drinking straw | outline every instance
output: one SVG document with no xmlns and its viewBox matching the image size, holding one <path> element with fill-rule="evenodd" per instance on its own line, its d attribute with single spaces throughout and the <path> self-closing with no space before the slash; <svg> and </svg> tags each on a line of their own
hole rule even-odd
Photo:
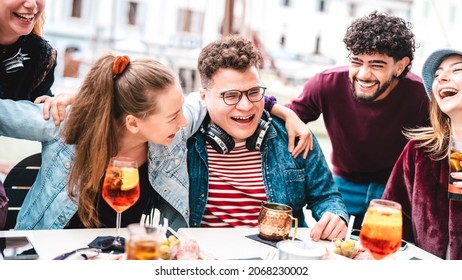
<svg viewBox="0 0 462 280">
<path fill-rule="evenodd" d="M 354 223 L 355 217 L 354 215 L 350 215 L 349 221 L 348 224 L 347 232 L 345 237 L 345 241 L 350 239 L 350 237 L 352 229 Z"/>
<path fill-rule="evenodd" d="M 155 226 L 159 226 L 160 220 L 160 211 L 156 208 L 154 209 L 153 218 L 153 225 Z"/>
</svg>

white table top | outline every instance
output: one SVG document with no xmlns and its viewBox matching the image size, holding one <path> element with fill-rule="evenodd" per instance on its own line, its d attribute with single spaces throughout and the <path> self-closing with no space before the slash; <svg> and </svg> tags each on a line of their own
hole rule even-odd
<svg viewBox="0 0 462 280">
<path fill-rule="evenodd" d="M 277 249 L 266 244 L 248 238 L 245 236 L 259 233 L 256 228 L 228 228 L 224 229 L 214 228 L 183 228 L 178 231 L 181 236 L 194 239 L 198 242 L 199 246 L 207 253 L 211 254 L 217 259 L 250 259 L 257 258 L 264 259 L 273 258 L 277 259 Z M 74 229 L 52 230 L 14 231 L 0 231 L 0 237 L 9 236 L 28 236 L 39 255 L 39 259 L 49 260 L 64 253 L 86 246 L 98 236 L 115 236 L 115 229 L 110 229 Z M 427 260 L 435 259 L 439 258 L 410 244 L 407 249 L 396 254 L 398 259 L 410 259 L 414 257 Z M 308 241 L 309 239 L 309 228 L 299 228 L 297 238 Z M 333 246 L 329 241 L 320 241 L 318 245 L 325 246 Z M 128 237 L 128 231 L 124 227 L 121 231 L 121 236 Z"/>
<path fill-rule="evenodd" d="M 80 248 L 85 247 L 98 236 L 115 236 L 116 232 L 116 228 L 108 228 L 104 229 L 73 229 L 51 230 L 9 231 L 0 231 L 0 237 L 9 236 L 27 236 L 37 251 L 40 260 L 50 260 L 61 254 Z M 121 237 L 128 237 L 128 232 L 126 228 L 121 228 Z"/>
<path fill-rule="evenodd" d="M 178 231 L 182 235 L 197 240 L 201 248 L 213 254 L 216 259 L 251 259 L 255 258 L 268 259 L 277 259 L 277 249 L 269 245 L 251 239 L 245 236 L 258 234 L 257 228 L 228 228 L 224 229 L 218 228 L 183 228 Z M 408 244 L 408 249 L 396 252 L 396 259 L 408 260 L 414 257 L 415 258 L 429 260 L 441 259 L 411 244 Z M 309 236 L 310 228 L 298 228 L 297 238 L 306 241 L 312 241 Z M 329 241 L 322 240 L 316 243 L 329 249 L 333 249 L 333 244 Z"/>
</svg>

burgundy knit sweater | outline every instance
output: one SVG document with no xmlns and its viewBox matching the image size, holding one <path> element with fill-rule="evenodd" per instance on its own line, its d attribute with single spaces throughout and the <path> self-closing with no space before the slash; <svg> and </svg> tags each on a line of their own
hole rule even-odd
<svg viewBox="0 0 462 280">
<path fill-rule="evenodd" d="M 382 100 L 370 103 L 360 103 L 353 98 L 350 81 L 348 75 L 348 65 L 327 70 L 316 75 L 308 80 L 302 93 L 288 105 L 305 122 L 313 121 L 322 114 L 324 121 L 332 146 L 332 155 L 333 173 L 353 182 L 364 183 L 372 182 L 385 184 L 396 160 L 407 142 L 402 133 L 403 128 L 429 125 L 428 105 L 429 101 L 420 78 L 416 74 L 409 73 L 403 78 L 387 97 Z"/>
<path fill-rule="evenodd" d="M 409 141 L 399 158 L 391 174 L 382 198 L 393 200 L 401 203 L 403 214 L 403 239 L 413 242 L 419 247 L 444 259 L 449 245 L 449 259 L 462 259 L 462 201 L 448 200 L 448 184 L 449 168 L 448 159 L 437 161 L 431 160 L 422 148 L 417 148 L 415 141 Z"/>
</svg>

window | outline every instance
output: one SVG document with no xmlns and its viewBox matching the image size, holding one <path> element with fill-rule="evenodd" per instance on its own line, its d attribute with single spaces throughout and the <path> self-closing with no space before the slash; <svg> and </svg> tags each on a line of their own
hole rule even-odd
<svg viewBox="0 0 462 280">
<path fill-rule="evenodd" d="M 457 6 L 453 4 L 453 5 L 450 6 L 449 13 L 449 22 L 452 24 L 454 24 L 458 15 L 457 12 Z"/>
<path fill-rule="evenodd" d="M 350 3 L 349 8 L 349 16 L 353 18 L 357 17 L 356 16 L 357 7 L 356 3 Z"/>
<path fill-rule="evenodd" d="M 315 49 L 314 54 L 319 54 L 321 53 L 320 50 L 321 37 L 318 35 L 316 38 L 315 45 Z"/>
<path fill-rule="evenodd" d="M 286 42 L 286 35 L 284 34 L 282 34 L 280 38 L 280 44 L 281 48 L 285 48 Z"/>
<path fill-rule="evenodd" d="M 190 32 L 191 30 L 192 12 L 191 10 L 180 10 L 180 14 L 179 21 L 178 30 L 182 32 Z"/>
<path fill-rule="evenodd" d="M 289 0 L 282 0 L 282 6 L 289 7 L 291 6 L 291 1 Z"/>
<path fill-rule="evenodd" d="M 203 24 L 204 14 L 201 12 L 197 12 L 187 9 L 179 9 L 178 14 L 177 31 L 186 33 L 190 33 L 201 34 L 203 29 Z"/>
<path fill-rule="evenodd" d="M 193 92 L 196 85 L 196 70 L 194 69 L 183 68 L 179 68 L 179 76 L 182 88 L 185 93 L 188 93 Z"/>
<path fill-rule="evenodd" d="M 423 12 L 423 16 L 424 18 L 428 18 L 429 16 L 429 12 L 431 8 L 430 5 L 429 1 L 425 1 L 424 3 Z"/>
<path fill-rule="evenodd" d="M 137 19 L 138 3 L 136 2 L 129 2 L 128 13 L 128 24 L 131 25 L 136 25 L 137 23 Z"/>
<path fill-rule="evenodd" d="M 324 0 L 320 0 L 319 2 L 318 11 L 321 12 L 325 12 L 325 2 Z"/>
<path fill-rule="evenodd" d="M 81 0 L 73 0 L 72 3 L 72 7 L 71 16 L 74 17 L 79 18 L 81 17 L 82 9 L 82 5 Z"/>
</svg>

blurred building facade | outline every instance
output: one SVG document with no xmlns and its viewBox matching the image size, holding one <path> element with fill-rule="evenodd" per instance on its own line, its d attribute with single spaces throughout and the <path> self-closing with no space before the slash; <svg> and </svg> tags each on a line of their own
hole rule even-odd
<svg viewBox="0 0 462 280">
<path fill-rule="evenodd" d="M 462 37 L 458 36 L 462 26 L 462 18 L 457 16 L 462 11 L 462 1 L 454 0 L 177 0 L 171 1 L 155 0 L 48 0 L 46 7 L 47 19 L 44 28 L 44 36 L 58 51 L 58 64 L 53 92 L 76 91 L 91 62 L 101 54 L 108 51 L 135 56 L 150 56 L 170 64 L 181 77 L 185 93 L 199 88 L 199 80 L 195 69 L 200 48 L 223 34 L 237 32 L 254 39 L 266 56 L 265 67 L 262 71 L 264 81 L 271 90 L 270 94 L 277 96 L 279 103 L 283 103 L 298 95 L 305 80 L 315 73 L 331 66 L 347 63 L 347 54 L 342 39 L 347 27 L 353 19 L 363 16 L 374 10 L 383 11 L 399 16 L 412 23 L 419 46 L 416 50 L 413 71 L 419 74 L 424 58 L 436 48 L 447 47 L 462 49 Z M 18 160 L 40 149 L 40 145 L 10 143 L 6 138 L 0 138 L 0 161 Z M 318 135 L 322 137 L 323 123 L 309 125 Z M 322 150 L 328 155 L 330 144 L 326 141 Z"/>
<path fill-rule="evenodd" d="M 416 57 L 413 68 L 416 73 L 420 74 L 422 65 L 426 57 L 433 51 L 440 48 L 454 48 L 462 50 L 462 36 L 459 35 L 462 28 L 462 18 L 460 15 L 462 11 L 462 2 L 457 0 L 414 0 L 411 21 L 414 26 L 414 31 L 417 37 L 419 44 L 414 57 Z"/>
<path fill-rule="evenodd" d="M 46 9 L 47 19 L 45 26 L 45 36 L 58 51 L 60 64 L 57 70 L 57 85 L 64 85 L 67 79 L 62 79 L 65 50 L 74 49 L 79 51 L 72 54 L 81 60 L 78 72 L 82 77 L 91 61 L 102 53 L 109 50 L 134 56 L 150 56 L 168 63 L 175 69 L 182 79 L 185 92 L 197 89 L 200 85 L 195 70 L 198 52 L 202 46 L 226 33 L 239 33 L 254 39 L 261 49 L 266 58 L 265 65 L 272 78 L 279 79 L 282 85 L 299 85 L 316 72 L 333 65 L 346 63 L 346 53 L 342 40 L 346 28 L 352 19 L 366 14 L 373 10 L 386 11 L 410 20 L 414 1 L 410 0 L 210 0 L 177 0 L 173 1 L 151 0 L 48 0 Z"/>
</svg>

